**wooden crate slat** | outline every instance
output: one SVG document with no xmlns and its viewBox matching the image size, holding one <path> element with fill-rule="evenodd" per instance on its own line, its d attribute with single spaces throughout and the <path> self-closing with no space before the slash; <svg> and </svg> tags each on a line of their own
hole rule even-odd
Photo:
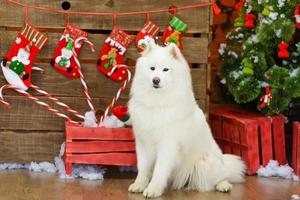
<svg viewBox="0 0 300 200">
<path fill-rule="evenodd" d="M 32 76 L 32 83 L 39 86 L 42 89 L 53 95 L 58 96 L 74 96 L 82 97 L 84 96 L 82 87 L 81 83 L 79 79 L 70 79 L 66 77 L 58 72 L 49 64 L 41 64 L 37 63 L 33 64 L 40 67 L 44 69 L 46 73 L 42 74 L 33 71 Z M 96 67 L 96 65 L 90 64 L 83 64 L 82 66 L 84 75 L 85 75 L 87 84 L 90 89 L 90 93 L 91 97 L 107 97 L 111 98 L 114 97 L 121 84 L 113 81 L 99 71 Z M 206 77 L 202 75 L 206 72 L 206 68 L 197 68 L 191 69 L 192 75 L 193 87 L 196 99 L 206 99 Z M 130 90 L 131 84 L 129 84 L 121 96 L 127 98 Z M 5 79 L 1 71 L 0 76 L 0 86 L 6 84 Z M 11 92 L 11 90 L 7 90 L 7 94 L 15 94 L 15 92 Z M 37 94 L 35 91 L 29 90 L 33 94 Z M 134 68 L 131 68 L 132 73 L 134 74 Z"/>
<path fill-rule="evenodd" d="M 126 140 L 130 141 L 134 140 L 133 131 L 131 128 L 121 128 L 115 129 L 97 128 L 97 129 L 90 127 L 86 127 L 84 128 L 84 132 L 83 134 L 82 127 L 83 126 L 72 124 L 68 122 L 67 121 L 65 125 L 66 129 L 65 131 L 66 135 L 66 138 L 72 140 L 81 140 L 79 139 L 86 140 L 117 140 L 121 141 L 122 140 Z"/>
<path fill-rule="evenodd" d="M 0 131 L 0 145 L 1 149 L 0 154 L 0 162 L 12 162 L 27 163 L 33 161 L 41 162 L 44 161 L 54 162 L 54 157 L 58 155 L 60 150 L 60 146 L 64 141 L 63 132 L 43 132 L 39 131 L 35 132 L 30 132 L 18 131 L 19 132 L 11 131 Z M 2 122 L 0 126 L 2 127 L 3 123 Z"/>
<path fill-rule="evenodd" d="M 70 11 L 99 12 L 127 12 L 131 11 L 154 10 L 169 8 L 170 5 L 183 6 L 202 2 L 198 0 L 188 0 L 184 1 L 178 0 L 168 0 L 160 1 L 156 0 L 152 1 L 144 0 L 135 1 L 133 4 L 131 0 L 114 0 L 112 7 L 105 1 L 92 0 L 87 2 L 80 0 L 70 0 L 71 6 Z M 197 8 L 178 12 L 177 16 L 189 25 L 187 32 L 194 33 L 208 33 L 209 20 L 210 16 L 209 14 L 210 8 L 208 7 L 201 8 Z M 64 27 L 66 20 L 66 16 L 63 14 L 51 13 L 35 10 L 29 10 L 29 18 L 33 25 L 43 27 L 60 28 Z M 24 9 L 11 4 L 6 4 L 4 0 L 0 0 L 0 11 L 2 15 L 0 19 L 0 24 L 4 26 L 22 26 L 24 21 Z M 75 22 L 80 27 L 84 29 L 100 29 L 111 30 L 113 26 L 113 22 L 112 17 L 104 16 L 93 16 L 71 15 L 71 22 Z M 141 29 L 146 19 L 146 15 L 136 15 L 132 16 L 119 16 L 117 22 L 118 27 L 125 30 L 138 31 Z M 37 5 L 62 10 L 61 5 L 62 1 L 25 0 L 21 0 L 18 2 L 26 2 L 30 5 Z M 165 13 L 151 15 L 151 20 L 158 25 L 161 29 L 162 32 L 166 27 L 171 14 Z"/>
<path fill-rule="evenodd" d="M 261 119 L 256 121 L 258 122 L 260 129 L 260 136 L 262 149 L 261 147 L 262 163 L 262 165 L 265 166 L 269 163 L 269 161 L 273 159 L 273 150 L 272 145 L 273 147 L 272 140 L 272 129 L 271 124 L 272 126 L 271 118 L 261 118 Z"/>
<path fill-rule="evenodd" d="M 136 166 L 136 154 L 134 153 L 104 153 L 102 154 L 67 154 L 65 161 L 65 162 L 70 163 L 93 164 L 109 165 L 128 166 Z"/>
<path fill-rule="evenodd" d="M 183 45 L 184 49 L 183 53 L 185 57 L 189 63 L 208 63 L 207 55 L 208 57 L 208 38 L 204 37 L 195 38 L 191 37 L 183 37 Z M 87 44 L 83 46 L 79 55 L 79 58 L 83 58 L 86 60 L 93 60 L 95 63 L 102 48 L 105 40 L 108 36 L 108 34 L 89 34 L 88 38 L 95 46 L 95 52 L 91 52 Z M 62 33 L 53 33 L 43 32 L 49 39 L 48 43 L 45 45 L 37 56 L 37 58 L 42 59 L 51 59 Z M 5 56 L 11 47 L 13 42 L 17 35 L 17 31 L 0 31 L 0 46 L 1 44 L 0 55 L 1 57 Z M 133 42 L 125 54 L 125 59 L 136 60 L 140 55 L 135 46 Z M 135 40 L 135 36 L 133 36 L 134 42 Z"/>
<path fill-rule="evenodd" d="M 135 151 L 135 144 L 132 140 L 132 142 L 125 141 L 127 142 L 113 141 L 88 141 L 90 142 L 82 141 L 76 141 L 68 142 L 68 140 L 67 139 L 66 146 L 66 153 L 97 153 L 114 152 L 118 152 Z"/>
<path fill-rule="evenodd" d="M 293 125 L 293 140 L 292 157 L 292 168 L 293 168 L 296 175 L 299 176 L 300 176 L 300 123 L 298 122 L 294 122 Z"/>
<path fill-rule="evenodd" d="M 285 146 L 285 142 L 284 123 L 284 116 L 280 115 L 278 116 L 274 116 L 272 117 L 273 121 L 273 132 L 274 150 L 275 158 L 279 163 L 279 164 L 283 165 L 287 163 L 286 156 Z"/>
</svg>

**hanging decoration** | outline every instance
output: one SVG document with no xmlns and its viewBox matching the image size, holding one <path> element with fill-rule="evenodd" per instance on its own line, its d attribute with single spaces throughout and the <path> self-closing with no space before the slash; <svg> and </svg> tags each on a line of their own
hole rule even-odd
<svg viewBox="0 0 300 200">
<path fill-rule="evenodd" d="M 147 14 L 147 20 L 140 32 L 137 35 L 135 43 L 139 51 L 142 51 L 147 45 L 149 41 L 153 40 L 158 35 L 159 27 L 150 20 L 150 14 L 169 12 L 169 8 L 157 10 L 142 11 L 118 13 L 107 13 L 66 11 L 38 6 L 24 4 L 13 0 L 7 0 L 6 2 L 25 8 L 25 27 L 18 35 L 11 49 L 5 58 L 1 63 L 1 66 L 4 76 L 9 84 L 5 85 L 0 88 L 0 100 L 7 108 L 11 105 L 4 100 L 2 93 L 5 89 L 12 89 L 24 95 L 30 99 L 48 110 L 72 123 L 79 123 L 35 97 L 26 91 L 31 88 L 40 94 L 46 97 L 83 121 L 85 117 L 72 108 L 51 95 L 37 86 L 31 83 L 31 71 L 34 70 L 40 72 L 44 71 L 37 67 L 33 67 L 32 64 L 36 56 L 48 40 L 43 34 L 34 27 L 28 23 L 28 9 L 40 10 L 45 12 L 60 13 L 64 14 L 68 16 L 68 22 L 54 52 L 50 63 L 58 72 L 71 79 L 75 79 L 79 78 L 82 84 L 87 101 L 90 108 L 95 113 L 94 107 L 92 104 L 87 85 L 84 78 L 81 65 L 78 58 L 83 43 L 88 43 L 91 50 L 94 51 L 94 45 L 87 39 L 88 33 L 82 30 L 75 25 L 69 23 L 69 15 L 76 15 L 114 16 L 114 27 L 110 35 L 105 41 L 105 43 L 98 57 L 97 64 L 99 71 L 106 75 L 111 79 L 117 82 L 123 81 L 123 83 L 101 117 L 97 126 L 100 126 L 112 108 L 114 113 L 122 121 L 128 120 L 125 110 L 126 107 L 118 106 L 113 109 L 116 102 L 128 84 L 131 78 L 131 73 L 128 66 L 124 65 L 123 61 L 125 53 L 132 41 L 132 37 L 116 26 L 116 20 L 118 16 Z M 171 19 L 167 28 L 164 32 L 162 39 L 164 44 L 175 43 L 179 49 L 183 50 L 182 43 L 182 33 L 187 29 L 187 24 L 180 20 L 175 14 L 178 11 L 195 8 L 211 6 L 216 16 L 222 12 L 216 3 L 208 2 L 202 2 L 196 4 L 178 7 L 174 11 L 174 15 Z"/>
<path fill-rule="evenodd" d="M 90 97 L 88 88 L 83 74 L 81 65 L 78 59 L 78 55 L 84 42 L 89 44 L 91 51 L 94 52 L 94 45 L 87 39 L 88 33 L 84 31 L 79 29 L 76 25 L 73 25 L 68 22 L 67 21 L 67 25 L 61 37 L 53 55 L 53 59 L 51 61 L 51 65 L 53 65 L 56 70 L 64 75 L 69 78 L 79 78 L 83 86 L 85 97 L 86 95 L 87 102 L 91 110 L 91 111 L 95 111 L 94 107 L 92 103 L 92 98 Z M 69 22 L 69 16 L 68 19 Z"/>
<path fill-rule="evenodd" d="M 298 30 L 300 27 L 300 13 L 299 9 L 300 11 L 299 6 L 297 3 L 294 13 L 294 15 L 296 23 L 295 25 Z"/>
<path fill-rule="evenodd" d="M 149 17 L 149 13 L 147 16 L 147 20 L 143 27 L 139 32 L 136 37 L 136 46 L 139 51 L 143 51 L 147 45 L 151 40 L 154 40 L 159 30 L 159 27 L 151 21 L 150 21 Z"/>
<path fill-rule="evenodd" d="M 163 34 L 162 40 L 165 45 L 168 45 L 169 43 L 173 43 L 181 50 L 183 50 L 182 41 L 182 33 L 186 30 L 187 26 L 187 24 L 186 24 L 177 17 L 175 16 L 173 16 L 170 21 L 169 24 Z"/>
<path fill-rule="evenodd" d="M 259 107 L 260 109 L 265 108 L 265 107 L 270 105 L 270 101 L 272 97 L 271 90 L 269 86 L 266 86 L 265 89 L 265 95 L 263 95 L 260 99 L 261 104 L 260 102 Z"/>
<path fill-rule="evenodd" d="M 278 44 L 278 49 L 279 49 L 278 53 L 278 57 L 281 58 L 287 58 L 289 57 L 289 53 L 287 47 L 288 49 L 289 44 L 288 46 L 288 43 L 284 42 L 280 42 L 282 43 Z"/>
<path fill-rule="evenodd" d="M 57 110 L 52 108 L 52 107 L 26 92 L 30 88 L 35 90 L 39 93 L 51 100 L 79 118 L 84 119 L 79 113 L 56 98 L 31 83 L 32 70 L 37 70 L 43 73 L 43 70 L 37 67 L 32 66 L 36 56 L 48 40 L 46 36 L 39 31 L 34 27 L 28 23 L 27 16 L 27 10 L 26 8 L 25 26 L 17 36 L 10 50 L 3 61 L 1 62 L 1 66 L 4 76 L 6 80 L 9 84 L 5 85 L 0 88 L 0 102 L 4 104 L 7 108 L 11 106 L 8 102 L 4 101 L 2 93 L 3 89 L 13 89 L 18 92 L 26 96 L 30 99 L 34 101 L 57 115 L 75 123 L 71 118 L 61 113 Z"/>
<path fill-rule="evenodd" d="M 253 14 L 247 14 L 245 18 L 245 23 L 244 24 L 246 28 L 254 28 L 255 26 L 255 22 L 256 16 Z"/>
</svg>

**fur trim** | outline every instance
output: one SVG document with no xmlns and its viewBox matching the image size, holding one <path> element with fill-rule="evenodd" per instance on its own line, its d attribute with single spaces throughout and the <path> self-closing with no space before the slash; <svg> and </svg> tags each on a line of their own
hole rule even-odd
<svg viewBox="0 0 300 200">
<path fill-rule="evenodd" d="M 20 89 L 24 90 L 24 91 L 28 90 L 28 87 L 26 86 L 18 75 L 10 69 L 4 66 L 3 67 L 3 62 L 1 62 L 1 66 L 3 73 L 4 76 L 8 83 L 17 87 Z"/>
</svg>

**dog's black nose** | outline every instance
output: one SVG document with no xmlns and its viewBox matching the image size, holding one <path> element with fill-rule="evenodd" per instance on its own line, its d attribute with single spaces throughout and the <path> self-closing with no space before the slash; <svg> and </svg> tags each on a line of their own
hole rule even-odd
<svg viewBox="0 0 300 200">
<path fill-rule="evenodd" d="M 159 85 L 160 81 L 160 78 L 158 77 L 154 77 L 152 81 L 154 85 Z"/>
</svg>

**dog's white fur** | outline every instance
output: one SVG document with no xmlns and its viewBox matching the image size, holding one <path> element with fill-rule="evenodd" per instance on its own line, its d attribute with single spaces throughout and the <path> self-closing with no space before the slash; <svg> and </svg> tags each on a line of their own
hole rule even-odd
<svg viewBox="0 0 300 200">
<path fill-rule="evenodd" d="M 138 174 L 134 183 L 130 185 L 129 192 L 143 192 L 144 197 L 157 197 L 161 195 L 168 184 L 171 184 L 173 189 L 180 189 L 185 187 L 189 189 L 195 189 L 199 191 L 210 191 L 215 189 L 222 192 L 226 192 L 232 189 L 231 183 L 243 182 L 244 178 L 245 165 L 238 156 L 223 154 L 213 138 L 209 126 L 201 109 L 197 106 L 192 89 L 192 85 L 189 66 L 178 48 L 172 44 L 165 47 L 161 47 L 152 43 L 146 49 L 137 61 L 136 70 L 131 89 L 131 97 L 129 103 L 129 111 L 132 123 L 136 141 L 136 147 L 138 163 Z M 153 78 L 160 78 L 159 88 L 153 88 Z M 168 71 L 163 71 L 164 68 L 168 68 Z"/>
</svg>

